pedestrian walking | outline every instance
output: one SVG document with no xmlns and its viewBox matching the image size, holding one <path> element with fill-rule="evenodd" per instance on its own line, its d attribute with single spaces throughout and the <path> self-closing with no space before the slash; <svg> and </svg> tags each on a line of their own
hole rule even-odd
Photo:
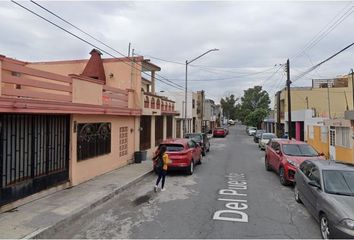
<svg viewBox="0 0 354 240">
<path fill-rule="evenodd" d="M 161 180 L 161 191 L 165 191 L 164 184 L 165 186 L 165 179 L 167 172 L 169 160 L 168 154 L 166 154 L 166 147 L 167 146 L 163 145 L 161 146 L 160 146 L 154 158 L 152 159 L 157 162 L 155 162 L 155 167 L 157 171 L 158 175 L 155 186 L 154 187 L 154 191 L 157 192 L 159 183 L 160 183 Z"/>
</svg>

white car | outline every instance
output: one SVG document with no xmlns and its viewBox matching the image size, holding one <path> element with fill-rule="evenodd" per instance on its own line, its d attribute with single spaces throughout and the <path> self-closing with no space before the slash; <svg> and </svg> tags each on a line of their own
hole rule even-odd
<svg viewBox="0 0 354 240">
<path fill-rule="evenodd" d="M 276 138 L 276 135 L 272 133 L 262 133 L 260 138 L 259 139 L 259 147 L 261 150 L 265 150 L 266 145 L 268 144 L 271 139 Z"/>
<path fill-rule="evenodd" d="M 233 125 L 235 125 L 235 121 L 231 119 L 229 121 L 228 119 L 228 124 Z"/>
<path fill-rule="evenodd" d="M 253 136 L 256 132 L 257 128 L 255 127 L 249 127 L 248 130 L 248 134 L 249 136 Z"/>
</svg>

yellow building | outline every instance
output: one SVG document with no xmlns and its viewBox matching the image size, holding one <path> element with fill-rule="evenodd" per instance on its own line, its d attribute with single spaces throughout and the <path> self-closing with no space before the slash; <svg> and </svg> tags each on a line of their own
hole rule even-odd
<svg viewBox="0 0 354 240">
<path fill-rule="evenodd" d="M 312 82 L 312 87 L 297 87 L 291 88 L 291 136 L 299 140 L 306 141 L 315 147 L 317 151 L 322 152 L 329 158 L 340 160 L 347 162 L 353 161 L 352 152 L 352 144 L 346 141 L 352 133 L 350 126 L 349 121 L 344 119 L 344 113 L 349 109 L 353 109 L 352 84 L 352 76 L 348 75 L 332 79 L 314 79 Z M 287 89 L 285 88 L 276 94 L 275 105 L 275 111 L 276 129 L 279 136 L 288 131 L 288 106 Z"/>
</svg>

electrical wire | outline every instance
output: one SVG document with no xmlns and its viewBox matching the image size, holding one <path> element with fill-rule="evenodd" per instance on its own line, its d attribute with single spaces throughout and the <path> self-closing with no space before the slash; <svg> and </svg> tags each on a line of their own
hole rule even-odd
<svg viewBox="0 0 354 240">
<path fill-rule="evenodd" d="M 78 39 L 95 48 L 101 51 L 114 58 L 118 59 L 119 58 L 102 49 L 90 42 L 73 33 L 66 29 L 51 21 L 37 13 L 13 0 L 10 1 L 17 5 L 33 14 L 49 23 L 62 30 Z M 180 85 L 173 82 L 169 80 L 163 80 L 155 77 L 155 79 L 165 84 L 183 91 L 184 87 Z M 137 70 L 141 71 L 142 70 L 135 67 L 130 65 L 130 64 L 123 61 L 126 64 Z M 143 72 L 142 73 L 151 77 L 151 75 L 147 73 Z M 126 56 L 118 51 L 114 50 L 118 53 L 126 57 Z M 51 12 L 52 11 L 47 10 L 52 14 L 55 14 Z M 91 35 L 86 33 L 88 36 L 92 37 Z M 40 4 L 34 3 L 38 6 Z M 54 15 L 58 18 L 60 16 Z M 61 19 L 61 20 L 66 21 L 66 20 Z M 44 7 L 41 8 L 45 9 Z M 35 3 L 32 1 L 31 1 L 31 2 Z"/>
<path fill-rule="evenodd" d="M 342 22 L 349 16 L 350 16 L 353 11 L 354 6 L 352 6 L 344 13 L 337 19 L 338 15 L 346 9 L 349 5 L 353 3 L 353 1 L 352 1 L 348 4 L 342 9 L 338 13 L 335 17 L 331 19 L 329 23 L 314 36 L 305 46 L 305 47 L 296 54 L 294 58 L 296 58 L 302 55 L 307 51 L 311 49 L 317 44 L 332 31 Z M 335 22 L 332 21 L 336 20 L 335 21 Z M 333 22 L 332 24 L 330 23 Z"/>
<path fill-rule="evenodd" d="M 344 48 L 334 54 L 326 59 L 322 61 L 314 66 L 313 66 L 306 71 L 300 74 L 293 79 L 293 83 L 294 82 L 300 79 L 317 68 L 328 61 L 332 59 L 341 53 L 348 49 L 354 45 L 354 42 Z"/>
</svg>

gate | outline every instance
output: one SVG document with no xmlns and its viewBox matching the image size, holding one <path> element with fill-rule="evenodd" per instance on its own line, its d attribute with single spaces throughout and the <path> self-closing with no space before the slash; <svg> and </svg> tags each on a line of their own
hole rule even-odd
<svg viewBox="0 0 354 240">
<path fill-rule="evenodd" d="M 140 125 L 141 129 L 140 136 L 140 150 L 146 150 L 151 148 L 151 116 L 141 116 Z"/>
<path fill-rule="evenodd" d="M 0 206 L 14 201 L 59 184 L 68 180 L 69 142 L 70 117 L 65 115 L 37 115 L 15 114 L 1 114 L 0 120 Z"/>
</svg>

